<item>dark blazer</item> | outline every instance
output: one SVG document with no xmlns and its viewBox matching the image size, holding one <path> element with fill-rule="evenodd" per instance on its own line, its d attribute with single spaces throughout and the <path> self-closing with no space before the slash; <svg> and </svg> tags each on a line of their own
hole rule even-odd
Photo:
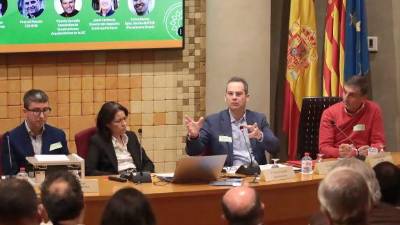
<svg viewBox="0 0 400 225">
<path fill-rule="evenodd" d="M 20 167 L 26 167 L 27 162 L 25 158 L 28 156 L 34 156 L 34 152 L 31 140 L 25 125 L 25 121 L 22 124 L 9 132 L 3 138 L 3 155 L 2 159 L 3 163 L 3 170 L 4 174 L 12 175 L 18 172 Z M 52 126 L 45 124 L 45 128 L 42 137 L 42 154 L 69 154 L 65 133 L 61 130 Z M 50 151 L 51 144 L 61 143 L 61 147 Z"/>
<path fill-rule="evenodd" d="M 97 133 L 91 137 L 89 144 L 89 148 L 88 155 L 85 161 L 86 167 L 86 175 L 101 175 L 118 174 L 118 164 L 114 147 L 111 140 L 105 141 L 99 133 Z M 143 153 L 143 164 L 140 163 L 140 147 L 137 137 L 134 132 L 127 131 L 128 141 L 127 148 L 133 159 L 133 162 L 139 171 L 142 164 L 142 171 L 154 172 L 154 166 L 153 162 L 149 159 L 142 147 Z"/>
<path fill-rule="evenodd" d="M 233 162 L 233 146 L 232 142 L 220 142 L 218 137 L 223 136 L 232 137 L 232 130 L 230 117 L 228 109 L 209 116 L 205 119 L 204 124 L 200 131 L 199 138 L 192 140 L 187 139 L 186 144 L 186 151 L 188 155 L 217 155 L 226 154 L 228 155 L 225 163 L 226 166 L 232 166 Z M 279 141 L 270 130 L 264 114 L 259 113 L 248 110 L 246 110 L 246 120 L 248 125 L 256 123 L 263 134 L 263 140 L 260 142 L 254 139 L 250 139 L 252 151 L 256 160 L 259 164 L 266 164 L 265 150 L 271 153 L 277 153 L 279 150 Z"/>
</svg>

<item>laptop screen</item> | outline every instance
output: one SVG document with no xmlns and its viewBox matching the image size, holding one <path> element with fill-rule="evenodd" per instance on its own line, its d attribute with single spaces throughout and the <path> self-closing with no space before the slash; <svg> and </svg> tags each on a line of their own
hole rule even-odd
<svg viewBox="0 0 400 225">
<path fill-rule="evenodd" d="M 227 155 L 216 155 L 212 156 L 191 156 L 183 158 L 178 162 L 175 171 L 174 175 L 173 182 L 178 183 L 201 182 L 207 182 L 216 180 L 220 174 L 226 159 Z"/>
</svg>

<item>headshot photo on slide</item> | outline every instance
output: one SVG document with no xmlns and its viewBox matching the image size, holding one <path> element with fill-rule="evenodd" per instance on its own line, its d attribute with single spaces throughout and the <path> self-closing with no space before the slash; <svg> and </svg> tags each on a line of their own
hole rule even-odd
<svg viewBox="0 0 400 225">
<path fill-rule="evenodd" d="M 30 19 L 36 18 L 40 16 L 44 11 L 45 7 L 45 0 L 18 0 L 18 9 L 21 15 Z"/>
<path fill-rule="evenodd" d="M 92 0 L 92 6 L 95 11 L 97 15 L 104 17 L 112 16 L 116 11 L 118 9 L 119 1 L 117 0 Z"/>
<path fill-rule="evenodd" d="M 155 6 L 155 1 L 157 0 L 127 0 L 129 9 L 134 15 L 139 16 L 145 16 L 149 15 L 154 8 Z"/>
<path fill-rule="evenodd" d="M 73 17 L 78 14 L 81 10 L 82 6 L 82 0 L 54 0 L 54 7 L 57 13 L 58 14 L 63 17 Z"/>
<path fill-rule="evenodd" d="M 7 9 L 7 0 L 0 0 L 0 17 L 4 16 Z"/>
</svg>

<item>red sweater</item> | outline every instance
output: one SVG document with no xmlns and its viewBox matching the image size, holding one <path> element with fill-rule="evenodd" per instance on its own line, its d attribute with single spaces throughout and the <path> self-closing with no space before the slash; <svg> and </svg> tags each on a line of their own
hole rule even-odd
<svg viewBox="0 0 400 225">
<path fill-rule="evenodd" d="M 325 110 L 322 115 L 321 120 L 319 134 L 319 151 L 324 154 L 324 157 L 339 157 L 338 149 L 340 144 L 354 144 L 356 148 L 367 145 L 381 149 L 385 144 L 385 139 L 381 108 L 375 103 L 366 99 L 363 107 L 357 112 L 353 114 L 348 114 L 345 110 L 345 106 L 343 102 L 335 104 Z"/>
</svg>

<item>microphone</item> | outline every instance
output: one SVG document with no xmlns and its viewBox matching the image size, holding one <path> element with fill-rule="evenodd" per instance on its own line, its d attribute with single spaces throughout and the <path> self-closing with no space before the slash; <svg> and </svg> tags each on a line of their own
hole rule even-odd
<svg viewBox="0 0 400 225">
<path fill-rule="evenodd" d="M 5 135 L 6 135 L 7 139 L 7 143 L 9 156 L 10 170 L 12 171 L 13 166 L 12 161 L 11 150 L 10 143 L 10 139 L 8 131 Z"/>
<path fill-rule="evenodd" d="M 255 162 L 254 163 L 252 155 L 250 149 L 250 148 L 248 143 L 244 132 L 245 128 L 242 124 L 240 127 L 241 132 L 245 142 L 247 152 L 248 152 L 250 159 L 250 165 L 241 165 L 236 172 L 236 173 L 246 175 L 257 175 L 261 173 L 259 165 Z"/>
<path fill-rule="evenodd" d="M 139 143 L 140 157 L 140 170 L 138 171 L 142 171 L 143 167 L 143 157 L 142 142 L 142 130 L 140 127 L 138 130 L 139 139 Z"/>
<path fill-rule="evenodd" d="M 138 130 L 139 139 L 138 142 L 139 140 L 140 162 L 139 168 L 137 168 L 137 172 L 132 172 L 132 174 L 131 181 L 137 183 L 151 183 L 152 181 L 150 172 L 145 171 L 144 173 L 143 168 L 143 157 L 142 138 L 142 130 L 140 127 Z"/>
</svg>

